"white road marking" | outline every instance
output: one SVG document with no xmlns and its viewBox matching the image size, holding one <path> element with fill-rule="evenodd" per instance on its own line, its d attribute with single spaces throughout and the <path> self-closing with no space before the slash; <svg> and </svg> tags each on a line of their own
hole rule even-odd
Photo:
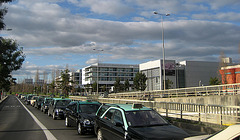
<svg viewBox="0 0 240 140">
<path fill-rule="evenodd" d="M 47 138 L 47 140 L 57 140 L 55 136 L 54 138 L 54 135 L 40 122 L 28 109 L 19 99 L 18 100 L 22 105 L 28 112 L 37 124 L 38 124 L 45 134 Z"/>
</svg>

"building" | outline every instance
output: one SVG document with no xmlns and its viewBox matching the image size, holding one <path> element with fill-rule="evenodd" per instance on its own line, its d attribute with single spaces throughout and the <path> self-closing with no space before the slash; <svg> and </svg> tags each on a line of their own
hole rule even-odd
<svg viewBox="0 0 240 140">
<path fill-rule="evenodd" d="M 82 69 L 82 85 L 86 87 L 87 85 L 91 85 L 95 82 L 97 82 L 98 83 L 99 91 L 103 91 L 105 87 L 107 89 L 105 90 L 110 90 L 114 85 L 115 82 L 117 78 L 120 78 L 121 83 L 124 83 L 128 78 L 130 85 L 133 85 L 133 80 L 137 72 L 139 72 L 139 65 L 135 65 L 119 64 L 114 64 L 100 63 L 96 63 Z"/>
<path fill-rule="evenodd" d="M 27 84 L 33 85 L 33 79 L 24 79 L 24 83 Z"/>
<path fill-rule="evenodd" d="M 234 66 L 229 66 L 221 67 L 221 71 L 220 69 L 219 71 L 221 75 L 222 80 L 222 84 L 229 84 L 240 83 L 240 65 L 232 65 Z"/>
<path fill-rule="evenodd" d="M 211 77 L 218 77 L 219 62 L 215 62 L 193 61 L 182 61 L 178 63 L 175 62 L 175 60 L 165 60 L 166 89 L 177 88 L 193 87 L 200 86 L 205 86 L 209 85 L 210 76 Z M 164 89 L 163 82 L 164 78 L 163 77 L 163 61 L 161 60 L 156 60 L 154 61 L 150 61 L 139 65 L 140 71 L 146 75 L 148 79 L 146 85 L 147 83 L 147 86 L 146 90 L 148 91 L 155 90 L 162 90 Z"/>
<path fill-rule="evenodd" d="M 70 77 L 70 81 L 73 81 L 69 84 L 75 87 L 76 88 L 81 87 L 82 83 L 82 69 L 80 69 L 74 72 L 70 72 L 68 73 Z"/>
<path fill-rule="evenodd" d="M 147 91 L 156 90 L 160 90 L 164 89 L 163 82 L 164 78 L 163 77 L 163 67 L 162 69 L 163 61 L 161 60 L 153 60 L 155 61 L 151 61 L 144 63 L 140 64 L 139 66 L 140 72 L 144 73 L 148 79 L 147 79 L 146 83 L 147 85 L 146 89 Z M 176 81 L 175 64 L 176 66 L 175 60 L 165 60 L 165 66 L 166 80 L 170 80 L 173 81 L 173 85 L 170 85 L 175 88 L 176 86 Z M 160 75 L 162 76 L 159 76 Z"/>
<path fill-rule="evenodd" d="M 218 71 L 219 69 L 219 62 L 215 62 L 199 61 L 182 61 L 178 63 L 186 68 L 184 68 L 185 74 L 185 87 L 192 87 L 203 86 L 207 86 L 209 85 L 209 81 L 211 77 L 219 77 L 220 76 Z"/>
</svg>

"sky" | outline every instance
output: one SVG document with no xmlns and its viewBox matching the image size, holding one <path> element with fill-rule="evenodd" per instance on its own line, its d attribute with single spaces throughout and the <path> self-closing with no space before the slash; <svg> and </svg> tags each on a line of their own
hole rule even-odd
<svg viewBox="0 0 240 140">
<path fill-rule="evenodd" d="M 73 71 L 77 70 L 97 62 L 98 58 L 100 63 L 133 64 L 139 64 L 153 60 L 162 59 L 162 26 L 161 17 L 163 17 L 164 40 L 165 50 L 165 59 L 169 60 L 184 61 L 206 61 L 219 62 L 220 53 L 232 58 L 234 63 L 239 63 L 240 27 L 240 0 L 14 0 L 16 1 L 1 6 L 8 8 L 8 12 L 4 19 L 7 29 L 13 29 L 10 31 L 1 31 L 1 36 L 16 40 L 20 47 L 23 47 L 23 51 L 26 56 L 25 61 L 21 69 L 13 72 L 12 75 L 22 82 L 24 78 L 34 78 L 38 69 L 40 76 L 44 73 L 48 73 L 48 80 L 51 80 L 51 73 L 55 70 L 62 70 L 67 68 Z M 159 15 L 154 14 L 154 11 L 158 11 Z M 164 16 L 169 13 L 171 16 Z"/>
</svg>

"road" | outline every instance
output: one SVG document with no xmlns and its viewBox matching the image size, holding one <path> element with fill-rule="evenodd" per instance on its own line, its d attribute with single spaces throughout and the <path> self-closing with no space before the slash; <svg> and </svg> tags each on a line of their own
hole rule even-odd
<svg viewBox="0 0 240 140">
<path fill-rule="evenodd" d="M 95 140 L 97 139 L 95 135 L 94 134 L 78 135 L 76 129 L 73 127 L 65 127 L 64 122 L 64 120 L 54 120 L 46 114 L 45 114 L 39 110 L 29 105 L 22 104 L 17 97 L 16 97 L 12 95 L 7 98 L 1 105 L 0 103 L 0 139 L 3 140 L 33 140 L 31 139 L 38 140 L 56 139 L 61 140 L 74 140 L 78 139 Z M 25 109 L 25 107 L 30 111 L 32 115 L 36 117 L 34 120 L 32 116 L 31 116 L 29 112 Z"/>
<path fill-rule="evenodd" d="M 78 135 L 75 127 L 65 127 L 65 121 L 60 119 L 54 120 L 46 114 L 35 108 L 29 105 L 26 105 L 19 100 L 18 98 L 11 94 L 5 101 L 0 104 L 0 140 L 33 140 L 31 139 L 38 140 L 74 140 L 79 139 L 84 140 L 97 140 L 96 136 L 93 134 Z M 191 135 L 200 135 L 201 133 L 194 131 L 189 130 L 185 130 Z"/>
</svg>

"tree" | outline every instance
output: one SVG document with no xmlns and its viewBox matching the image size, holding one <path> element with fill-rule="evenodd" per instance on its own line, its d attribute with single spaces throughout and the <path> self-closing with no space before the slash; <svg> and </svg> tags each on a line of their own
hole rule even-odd
<svg viewBox="0 0 240 140">
<path fill-rule="evenodd" d="M 134 78 L 134 82 L 133 80 L 134 84 L 134 86 L 136 90 L 139 90 L 144 91 L 146 88 L 146 82 L 147 78 L 145 74 L 140 72 L 138 72 Z"/>
<path fill-rule="evenodd" d="M 11 75 L 11 72 L 20 69 L 25 59 L 25 55 L 23 53 L 22 48 L 19 49 L 17 43 L 11 39 L 8 39 L 0 38 L 0 89 L 7 91 L 10 89 L 10 81 L 13 79 Z"/>
<path fill-rule="evenodd" d="M 121 86 L 121 84 L 119 76 L 117 79 L 116 77 L 116 80 L 114 84 L 114 91 L 116 92 L 120 92 L 122 84 Z"/>
<path fill-rule="evenodd" d="M 98 88 L 96 80 L 92 85 L 92 89 L 94 93 L 95 92 L 97 91 L 97 86 Z"/>
<path fill-rule="evenodd" d="M 210 77 L 209 84 L 210 85 L 220 85 L 221 83 L 221 81 L 216 77 Z"/>
<path fill-rule="evenodd" d="M 127 91 L 128 91 L 130 86 L 129 81 L 130 80 L 126 79 L 124 85 L 124 90 Z"/>
<path fill-rule="evenodd" d="M 0 30 L 4 29 L 5 27 L 5 25 L 3 21 L 4 17 L 5 16 L 7 12 L 7 8 L 5 7 L 2 9 L 0 9 Z M 12 0 L 2 0 L 0 1 L 0 5 L 1 7 L 3 3 L 6 3 L 14 1 Z"/>
<path fill-rule="evenodd" d="M 65 70 L 61 72 L 61 80 L 58 81 L 58 82 L 63 94 L 64 94 L 66 97 L 71 89 L 71 85 L 69 84 L 73 81 L 70 81 L 70 78 L 69 71 L 70 70 L 66 69 Z"/>
<path fill-rule="evenodd" d="M 166 89 L 171 89 L 173 84 L 173 82 L 171 80 L 167 79 L 166 82 Z"/>
</svg>

